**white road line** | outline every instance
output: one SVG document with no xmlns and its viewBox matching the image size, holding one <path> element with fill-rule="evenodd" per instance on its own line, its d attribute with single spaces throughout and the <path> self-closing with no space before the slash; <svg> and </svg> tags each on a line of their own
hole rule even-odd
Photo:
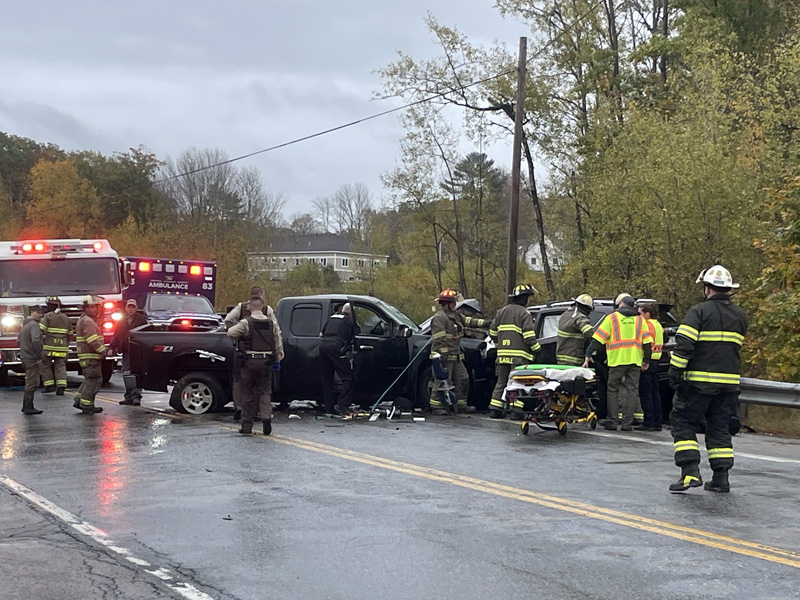
<svg viewBox="0 0 800 600">
<path fill-rule="evenodd" d="M 116 544 L 114 540 L 104 532 L 65 510 L 13 479 L 0 475 L 0 482 L 12 491 L 54 516 L 80 533 L 105 547 L 127 561 L 139 567 L 152 567 L 151 569 L 145 568 L 145 571 L 160 579 L 166 585 L 178 594 L 188 600 L 214 600 L 213 597 L 199 590 L 187 582 L 176 581 L 175 576 L 166 568 L 156 568 L 147 561 L 137 557 L 129 550 Z"/>
</svg>

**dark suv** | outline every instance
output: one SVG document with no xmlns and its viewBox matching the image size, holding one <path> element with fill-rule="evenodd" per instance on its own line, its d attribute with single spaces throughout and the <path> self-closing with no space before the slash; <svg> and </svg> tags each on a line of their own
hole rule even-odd
<svg viewBox="0 0 800 600">
<path fill-rule="evenodd" d="M 574 306 L 573 301 L 565 301 L 527 307 L 534 319 L 536 335 L 542 348 L 536 362 L 547 364 L 556 364 L 556 349 L 558 322 L 562 314 Z M 659 321 L 664 328 L 664 347 L 659 366 L 659 373 L 662 402 L 662 413 L 665 419 L 671 410 L 673 393 L 667 382 L 667 373 L 672 350 L 675 346 L 675 335 L 677 328 L 680 324 L 670 312 L 672 305 L 668 304 L 658 303 L 659 309 Z M 614 310 L 613 298 L 594 299 L 594 308 L 589 316 L 590 322 L 595 328 L 603 318 Z M 639 299 L 638 303 L 648 303 L 656 301 L 647 299 Z"/>
</svg>

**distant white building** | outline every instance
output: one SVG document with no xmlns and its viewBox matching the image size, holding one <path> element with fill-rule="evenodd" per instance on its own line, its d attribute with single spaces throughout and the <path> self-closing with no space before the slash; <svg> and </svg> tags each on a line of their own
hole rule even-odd
<svg viewBox="0 0 800 600">
<path fill-rule="evenodd" d="M 334 271 L 343 282 L 368 278 L 375 269 L 387 266 L 388 256 L 354 251 L 351 240 L 345 236 L 329 233 L 323 234 L 284 234 L 269 243 L 268 246 L 258 251 L 247 253 L 247 266 L 251 278 L 266 277 L 271 280 L 281 280 L 290 271 L 304 262 L 312 262 L 323 267 L 332 266 Z"/>
<path fill-rule="evenodd" d="M 526 265 L 531 271 L 544 273 L 544 269 L 539 241 L 534 241 L 520 240 L 518 247 L 518 255 L 523 258 Z M 566 263 L 566 255 L 546 237 L 544 241 L 551 270 L 560 270 Z"/>
</svg>

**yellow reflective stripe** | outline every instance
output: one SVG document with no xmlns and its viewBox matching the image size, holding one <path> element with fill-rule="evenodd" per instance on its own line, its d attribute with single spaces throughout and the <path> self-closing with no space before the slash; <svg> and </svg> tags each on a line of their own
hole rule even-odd
<svg viewBox="0 0 800 600">
<path fill-rule="evenodd" d="M 522 335 L 522 331 L 521 327 L 511 324 L 502 324 L 498 326 L 498 331 L 510 331 L 515 332 Z"/>
<path fill-rule="evenodd" d="M 709 459 L 716 458 L 734 458 L 734 452 L 733 448 L 708 448 L 707 453 Z"/>
<path fill-rule="evenodd" d="M 559 329 L 557 332 L 557 337 L 566 338 L 570 338 L 583 340 L 585 336 L 581 333 L 572 333 L 564 331 Z"/>
<path fill-rule="evenodd" d="M 432 336 L 434 340 L 443 338 L 444 337 L 447 335 L 445 331 L 441 331 L 434 333 Z"/>
<path fill-rule="evenodd" d="M 86 338 L 82 336 L 76 336 L 76 341 L 79 342 L 86 342 Z"/>
<path fill-rule="evenodd" d="M 727 342 L 734 343 L 738 345 L 742 345 L 745 336 L 736 332 L 728 331 L 704 331 L 699 333 L 697 340 L 699 342 Z"/>
<path fill-rule="evenodd" d="M 735 385 L 740 383 L 740 375 L 731 373 L 708 372 L 702 371 L 685 371 L 685 379 L 689 381 L 726 384 L 733 384 Z"/>
<path fill-rule="evenodd" d="M 685 324 L 681 324 L 677 330 L 676 335 L 683 335 L 691 340 L 696 341 L 698 337 L 699 333 L 697 330 Z"/>
<path fill-rule="evenodd" d="M 69 330 L 64 328 L 57 328 L 50 327 L 46 328 L 49 333 L 56 333 L 56 334 L 60 333 L 64 334 L 68 333 Z"/>
<path fill-rule="evenodd" d="M 522 335 L 524 339 L 536 338 L 536 335 L 534 331 L 527 331 L 522 333 Z"/>
<path fill-rule="evenodd" d="M 679 356 L 673 353 L 671 358 L 670 365 L 675 367 L 679 369 L 684 369 L 688 364 L 688 359 Z"/>
<path fill-rule="evenodd" d="M 78 355 L 79 359 L 100 359 L 100 355 L 95 353 L 79 353 Z"/>
<path fill-rule="evenodd" d="M 566 355 L 557 354 L 557 362 L 572 365 L 582 365 L 585 359 Z"/>
<path fill-rule="evenodd" d="M 43 322 L 39 322 L 39 328 L 44 332 L 48 331 L 47 330 L 47 327 Z"/>
<path fill-rule="evenodd" d="M 498 333 L 499 332 L 495 329 L 490 329 L 489 332 L 490 336 L 495 337 L 497 337 Z"/>
<path fill-rule="evenodd" d="M 531 353 L 532 352 L 538 352 L 541 348 L 540 344 L 537 341 L 536 343 L 530 346 Z"/>
<path fill-rule="evenodd" d="M 530 360 L 533 358 L 532 354 L 526 351 L 522 350 L 498 349 L 496 354 L 500 357 L 521 357 Z"/>
<path fill-rule="evenodd" d="M 592 326 L 588 323 L 587 323 L 581 327 L 581 332 L 585 335 L 587 332 L 592 331 Z"/>
<path fill-rule="evenodd" d="M 94 334 L 90 336 L 84 340 L 88 343 L 102 339 L 102 336 L 98 334 Z"/>
<path fill-rule="evenodd" d="M 694 450 L 699 451 L 699 445 L 697 441 L 691 440 L 685 440 L 681 441 L 674 442 L 674 449 L 676 453 L 681 451 Z"/>
</svg>

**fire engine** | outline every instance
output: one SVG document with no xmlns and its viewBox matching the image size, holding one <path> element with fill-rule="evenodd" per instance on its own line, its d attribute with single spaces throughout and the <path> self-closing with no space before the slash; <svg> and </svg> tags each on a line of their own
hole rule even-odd
<svg viewBox="0 0 800 600">
<path fill-rule="evenodd" d="M 47 297 L 58 296 L 62 303 L 61 311 L 69 316 L 73 326 L 81 314 L 83 298 L 91 294 L 103 297 L 101 321 L 106 343 L 110 342 L 116 322 L 124 317 L 122 306 L 123 292 L 130 279 L 125 263 L 105 239 L 42 239 L 21 241 L 0 241 L 0 384 L 5 384 L 9 370 L 22 372 L 17 337 L 31 306 L 44 305 Z M 70 344 L 68 367 L 72 370 L 79 369 L 74 337 Z M 115 357 L 108 357 L 103 363 L 103 380 L 108 381 L 113 370 Z"/>
</svg>

